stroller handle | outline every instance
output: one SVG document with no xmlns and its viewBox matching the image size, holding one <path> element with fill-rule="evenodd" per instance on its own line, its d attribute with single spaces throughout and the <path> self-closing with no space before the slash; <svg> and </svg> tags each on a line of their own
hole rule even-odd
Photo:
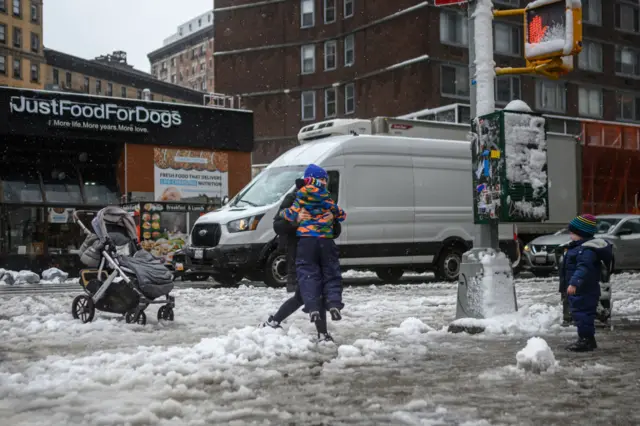
<svg viewBox="0 0 640 426">
<path fill-rule="evenodd" d="M 86 210 L 75 210 L 72 216 L 75 223 L 79 225 L 83 232 L 87 235 L 93 234 L 79 218 L 78 215 L 79 214 L 95 213 L 95 211 L 87 210 Z"/>
</svg>

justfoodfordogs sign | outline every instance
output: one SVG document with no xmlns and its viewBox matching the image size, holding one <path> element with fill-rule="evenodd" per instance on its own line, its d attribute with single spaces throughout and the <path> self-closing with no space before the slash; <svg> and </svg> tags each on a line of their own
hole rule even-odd
<svg viewBox="0 0 640 426">
<path fill-rule="evenodd" d="M 103 97 L 97 97 L 65 93 L 8 88 L 0 88 L 0 134 L 77 139 L 90 139 L 107 141 L 189 147 L 250 152 L 253 148 L 253 115 L 251 111 L 224 110 L 200 106 Z"/>
<path fill-rule="evenodd" d="M 165 128 L 182 125 L 182 119 L 179 111 L 148 108 L 144 106 L 123 106 L 113 103 L 78 102 L 56 98 L 50 99 L 40 99 L 36 97 L 12 96 L 10 100 L 10 114 L 32 114 L 50 117 L 49 126 L 60 127 L 87 127 L 86 124 L 93 124 L 93 120 L 104 122 L 87 126 L 96 130 L 147 131 L 147 127 L 132 127 L 133 124 L 144 126 L 149 124 L 161 126 Z M 121 125 L 112 125 L 114 121 Z"/>
</svg>

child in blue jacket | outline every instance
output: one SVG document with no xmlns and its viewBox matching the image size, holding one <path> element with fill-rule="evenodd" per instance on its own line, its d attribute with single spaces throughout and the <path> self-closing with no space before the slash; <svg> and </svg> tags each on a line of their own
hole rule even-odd
<svg viewBox="0 0 640 426">
<path fill-rule="evenodd" d="M 596 227 L 596 219 L 593 215 L 584 214 L 573 219 L 568 226 L 571 242 L 566 249 L 561 270 L 560 281 L 560 292 L 566 292 L 572 317 L 578 331 L 578 340 L 565 348 L 570 351 L 579 352 L 591 351 L 597 348 L 595 337 L 595 323 L 597 308 L 601 294 L 600 289 L 601 270 L 604 262 L 604 267 L 609 268 L 613 254 L 611 244 L 602 239 L 595 239 Z"/>
<path fill-rule="evenodd" d="M 342 280 L 339 262 L 338 249 L 333 239 L 334 221 L 342 222 L 346 217 L 345 212 L 333 202 L 326 188 L 328 177 L 327 172 L 319 166 L 312 164 L 307 167 L 304 174 L 305 184 L 296 194 L 296 199 L 291 207 L 283 210 L 279 216 L 292 223 L 298 222 L 298 214 L 303 208 L 309 212 L 311 219 L 299 222 L 296 234 L 299 238 L 296 256 L 296 273 L 301 295 L 305 305 L 304 311 L 309 313 L 311 321 L 315 323 L 321 319 L 320 311 L 325 310 L 329 311 L 333 320 L 341 320 L 340 312 L 343 307 L 342 298 Z"/>
</svg>

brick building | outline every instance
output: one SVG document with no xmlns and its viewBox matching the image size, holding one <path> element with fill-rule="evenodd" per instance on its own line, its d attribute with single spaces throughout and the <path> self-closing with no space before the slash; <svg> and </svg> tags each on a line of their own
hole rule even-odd
<svg viewBox="0 0 640 426">
<path fill-rule="evenodd" d="M 43 38 L 42 0 L 0 0 L 0 86 L 7 86 L 37 89 L 42 88 L 44 83 L 41 74 L 44 65 Z"/>
<path fill-rule="evenodd" d="M 151 65 L 151 72 L 154 77 L 162 81 L 205 92 L 213 91 L 214 82 L 213 59 L 213 12 L 209 11 L 179 26 L 176 33 L 164 40 L 162 47 L 148 54 Z"/>
<path fill-rule="evenodd" d="M 421 0 L 292 0 L 255 3 L 249 0 L 217 0 L 214 13 L 216 48 L 215 90 L 229 95 L 241 95 L 244 106 L 254 111 L 256 144 L 253 156 L 253 163 L 267 163 L 295 144 L 297 131 L 306 124 L 334 117 L 371 117 L 381 115 L 395 116 L 448 104 L 469 102 L 469 89 L 466 10 L 460 7 L 438 8 Z M 640 49 L 640 5 L 638 1 L 618 0 L 583 0 L 585 47 L 575 65 L 575 71 L 559 82 L 533 76 L 500 77 L 496 86 L 496 105 L 501 106 L 514 98 L 521 98 L 538 110 L 549 114 L 590 117 L 598 119 L 640 121 Z M 500 18 L 494 22 L 495 60 L 499 66 L 523 66 L 522 20 Z M 523 7 L 527 2 L 523 0 L 494 0 L 497 8 Z"/>
<path fill-rule="evenodd" d="M 151 100 L 167 102 L 174 102 L 196 104 L 203 104 L 203 93 L 155 79 L 150 74 L 137 70 L 127 63 L 126 52 L 119 51 L 90 60 L 81 58 L 51 49 L 44 49 L 44 56 L 46 61 L 45 82 L 45 89 L 51 90 L 135 99 L 142 99 L 144 89 L 149 89 L 151 93 Z"/>
</svg>

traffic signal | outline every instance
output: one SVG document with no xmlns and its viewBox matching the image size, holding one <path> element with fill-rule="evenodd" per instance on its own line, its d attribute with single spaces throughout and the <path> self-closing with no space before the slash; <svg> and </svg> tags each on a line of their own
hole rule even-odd
<svg viewBox="0 0 640 426">
<path fill-rule="evenodd" d="M 582 50 L 582 6 L 580 0 L 536 0 L 531 2 L 526 6 L 524 15 L 525 57 L 526 61 L 535 61 L 577 55 Z"/>
</svg>

